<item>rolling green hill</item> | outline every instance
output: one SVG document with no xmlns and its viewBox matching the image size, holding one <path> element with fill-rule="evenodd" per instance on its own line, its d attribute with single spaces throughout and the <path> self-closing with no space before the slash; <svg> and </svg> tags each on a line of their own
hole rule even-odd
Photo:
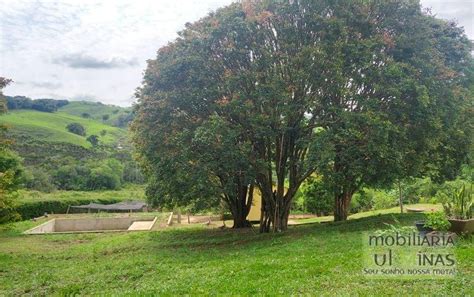
<svg viewBox="0 0 474 297">
<path fill-rule="evenodd" d="M 66 105 L 61 107 L 58 111 L 61 112 L 76 116 L 81 117 L 86 113 L 92 119 L 102 122 L 106 124 L 117 126 L 123 126 L 124 122 L 129 116 L 131 112 L 131 108 L 127 108 L 111 105 L 106 105 L 99 102 L 75 101 L 71 101 Z M 108 120 L 103 120 L 103 116 L 108 116 Z"/>
<path fill-rule="evenodd" d="M 36 140 L 52 142 L 63 142 L 81 146 L 87 148 L 92 147 L 90 143 L 86 141 L 87 136 L 94 134 L 98 136 L 101 144 L 114 145 L 120 144 L 121 140 L 126 137 L 127 130 L 111 126 L 91 118 L 87 119 L 69 114 L 63 111 L 52 113 L 29 110 L 14 110 L 5 115 L 0 118 L 0 122 L 10 126 L 10 130 L 13 136 L 24 135 Z M 79 123 L 85 127 L 86 131 L 86 136 L 84 137 L 68 132 L 66 128 L 67 125 L 74 122 Z"/>
</svg>

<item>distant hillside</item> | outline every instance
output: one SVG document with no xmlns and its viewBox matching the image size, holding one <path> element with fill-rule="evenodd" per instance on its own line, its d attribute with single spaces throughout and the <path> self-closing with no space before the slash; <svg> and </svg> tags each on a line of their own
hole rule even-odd
<svg viewBox="0 0 474 297">
<path fill-rule="evenodd" d="M 132 117 L 131 108 L 123 108 L 99 103 L 83 102 L 70 102 L 66 100 L 54 100 L 50 99 L 32 100 L 26 97 L 17 96 L 8 98 L 8 104 L 11 108 L 8 113 L 0 116 L 0 124 L 8 125 L 7 136 L 13 140 L 12 149 L 17 152 L 22 159 L 22 163 L 25 169 L 25 187 L 29 189 L 48 192 L 56 189 L 63 190 L 81 190 L 118 189 L 125 183 L 143 183 L 143 177 L 131 155 L 131 146 L 128 141 L 126 125 Z M 86 138 L 94 134 L 98 138 L 98 143 L 91 144 Z"/>
<path fill-rule="evenodd" d="M 7 100 L 7 106 L 10 111 L 19 110 L 34 110 L 44 112 L 55 112 L 60 111 L 72 115 L 84 118 L 96 120 L 113 126 L 126 128 L 128 124 L 133 118 L 132 108 L 125 108 L 113 105 L 107 105 L 99 102 L 75 101 L 48 99 L 33 99 L 23 96 L 5 96 Z"/>
<path fill-rule="evenodd" d="M 10 125 L 10 132 L 15 138 L 26 136 L 36 140 L 51 142 L 64 142 L 88 148 L 92 146 L 86 139 L 88 135 L 97 135 L 101 144 L 110 145 L 119 145 L 122 140 L 126 137 L 126 130 L 121 128 L 113 127 L 100 121 L 93 119 L 87 119 L 77 116 L 72 115 L 62 111 L 52 113 L 48 112 L 43 112 L 32 110 L 13 110 L 0 118 L 0 122 Z M 80 136 L 67 131 L 66 126 L 71 123 L 79 123 L 85 127 L 86 131 L 86 136 Z"/>
<path fill-rule="evenodd" d="M 57 110 L 65 113 L 76 116 L 89 118 L 94 119 L 113 126 L 120 127 L 126 127 L 129 121 L 131 121 L 133 116 L 131 108 L 125 108 L 117 106 L 111 105 L 106 105 L 99 102 L 75 101 L 70 101 L 69 104 L 62 106 Z"/>
</svg>

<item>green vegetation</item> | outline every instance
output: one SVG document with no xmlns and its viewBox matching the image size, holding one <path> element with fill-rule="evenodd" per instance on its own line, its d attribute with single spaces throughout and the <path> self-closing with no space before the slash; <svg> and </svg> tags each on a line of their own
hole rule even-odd
<svg viewBox="0 0 474 297">
<path fill-rule="evenodd" d="M 6 134 L 8 128 L 4 125 L 0 123 L 0 224 L 6 222 L 14 220 L 18 218 L 18 215 L 13 208 L 18 188 L 19 188 L 23 177 L 23 169 L 21 165 L 21 161 L 17 154 L 10 149 L 11 141 Z M 4 115 L 7 110 L 7 106 L 6 101 L 3 95 L 2 89 L 9 84 L 11 80 L 0 77 L 0 117 L 4 116 Z"/>
<path fill-rule="evenodd" d="M 119 190 L 86 191 L 62 191 L 60 190 L 49 193 L 34 191 L 21 190 L 19 193 L 18 203 L 29 203 L 41 201 L 68 201 L 80 199 L 82 200 L 90 198 L 93 199 L 107 199 L 128 200 L 143 200 L 145 199 L 143 186 L 139 185 L 129 185 Z"/>
<path fill-rule="evenodd" d="M 443 206 L 447 216 L 454 219 L 459 219 L 464 220 L 471 219 L 474 209 L 474 196 L 473 185 L 471 182 L 470 188 L 466 188 L 466 185 L 464 184 L 457 190 L 451 192 L 448 196 L 443 204 Z"/>
<path fill-rule="evenodd" d="M 447 219 L 444 212 L 440 211 L 435 211 L 437 212 L 430 212 L 426 214 L 426 218 L 424 226 L 432 229 L 436 231 L 447 231 L 449 228 L 451 224 L 450 223 Z"/>
<path fill-rule="evenodd" d="M 454 249 L 457 262 L 458 275 L 454 278 L 415 280 L 374 279 L 362 277 L 364 247 L 363 242 L 363 232 L 385 227 L 384 223 L 396 223 L 391 214 L 338 223 L 318 224 L 290 227 L 288 232 L 276 234 L 258 234 L 249 230 L 229 230 L 207 229 L 203 226 L 141 233 L 68 234 L 59 235 L 26 236 L 19 233 L 42 222 L 24 222 L 3 226 L 0 232 L 0 263 L 2 279 L 0 283 L 0 295 L 49 295 L 94 294 L 117 295 L 129 294 L 172 295 L 200 294 L 209 295 L 332 295 L 344 296 L 349 295 L 374 296 L 384 295 L 413 296 L 439 294 L 449 296 L 469 296 L 472 292 L 474 277 L 472 267 L 474 259 L 474 244 L 468 240 L 462 240 Z M 419 214 L 405 214 L 394 216 L 403 225 L 411 225 L 423 215 Z"/>
<path fill-rule="evenodd" d="M 27 219 L 43 215 L 45 212 L 50 213 L 65 213 L 70 205 L 78 205 L 87 204 L 93 202 L 108 204 L 128 200 L 144 200 L 144 192 L 142 186 L 132 185 L 128 185 L 120 190 L 113 191 L 109 190 L 93 191 L 57 191 L 50 193 L 45 193 L 37 191 L 27 191 L 23 190 L 19 191 L 15 204 L 13 208 L 16 212 L 20 214 L 23 219 Z"/>
<path fill-rule="evenodd" d="M 122 139 L 126 137 L 126 130 L 119 128 L 110 126 L 95 120 L 90 119 L 86 119 L 68 114 L 63 112 L 49 113 L 25 110 L 16 110 L 10 112 L 0 119 L 1 122 L 10 126 L 13 137 L 18 136 L 27 135 L 36 140 L 44 140 L 50 142 L 64 142 L 88 148 L 92 146 L 84 137 L 71 133 L 66 130 L 66 126 L 72 123 L 77 123 L 81 125 L 85 128 L 87 135 L 100 135 L 100 131 L 107 131 L 107 133 L 100 137 L 100 142 L 109 145 L 117 145 Z"/>
<path fill-rule="evenodd" d="M 44 99 L 39 99 L 33 100 L 27 97 L 21 96 L 9 97 L 11 96 L 6 96 L 8 109 L 10 110 L 23 109 L 28 109 L 35 110 L 43 112 L 55 112 L 59 108 L 70 103 L 66 100 Z"/>
<path fill-rule="evenodd" d="M 80 136 L 85 136 L 86 134 L 86 129 L 81 124 L 77 123 L 71 123 L 66 126 L 66 129 L 70 132 Z"/>
<path fill-rule="evenodd" d="M 88 118 L 108 124 L 114 126 L 126 128 L 127 124 L 132 118 L 132 108 L 125 108 L 117 106 L 103 104 L 99 102 L 75 101 L 71 101 L 66 105 L 61 107 L 58 111 L 62 112 L 79 117 Z"/>
<path fill-rule="evenodd" d="M 131 156 L 131 149 L 128 143 L 126 129 L 111 126 L 100 118 L 96 120 L 92 115 L 88 119 L 62 111 L 53 111 L 46 112 L 30 107 L 39 102 L 52 106 L 63 108 L 70 105 L 53 100 L 39 101 L 17 96 L 15 100 L 10 100 L 9 105 L 16 104 L 15 109 L 0 118 L 0 123 L 8 127 L 8 134 L 12 141 L 11 148 L 20 155 L 25 171 L 23 186 L 29 189 L 46 192 L 50 192 L 56 189 L 65 190 L 82 190 L 119 189 L 124 183 L 142 183 L 144 179 Z M 71 107 L 83 112 L 93 114 L 101 110 L 108 110 L 113 114 L 117 115 L 128 110 L 122 108 L 100 104 L 89 104 L 85 102 L 74 102 Z"/>
<path fill-rule="evenodd" d="M 249 208 L 247 201 L 253 200 L 253 187 L 258 188 L 262 197 L 261 232 L 286 230 L 290 210 L 301 185 L 313 174 L 321 175 L 326 193 L 332 193 L 334 220 L 345 221 L 353 205 L 360 209 L 383 208 L 396 203 L 388 189 L 411 178 L 428 177 L 439 183 L 457 177 L 472 148 L 472 87 L 474 80 L 474 61 L 471 54 L 472 44 L 461 29 L 451 22 L 443 21 L 423 11 L 417 1 L 241 1 L 223 8 L 194 23 L 188 23 L 177 39 L 158 50 L 156 58 L 148 63 L 142 86 L 137 93 L 139 100 L 131 129 L 141 164 L 149 178 L 149 199 L 172 204 L 191 204 L 196 199 L 214 199 L 219 196 L 233 216 L 235 227 L 246 227 L 245 218 Z M 327 203 L 325 198 L 320 205 L 311 205 L 312 210 L 321 212 Z M 359 192 L 358 202 L 352 204 L 353 196 Z"/>
</svg>

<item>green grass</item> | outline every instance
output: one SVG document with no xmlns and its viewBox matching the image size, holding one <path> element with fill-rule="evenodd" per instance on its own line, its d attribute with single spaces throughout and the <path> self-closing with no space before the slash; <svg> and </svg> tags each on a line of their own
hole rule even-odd
<svg viewBox="0 0 474 297">
<path fill-rule="evenodd" d="M 70 101 L 68 104 L 60 108 L 59 111 L 72 115 L 80 117 L 83 113 L 88 113 L 91 117 L 93 119 L 100 121 L 102 121 L 102 115 L 109 115 L 109 119 L 104 123 L 111 124 L 121 115 L 131 110 L 128 108 L 120 107 L 112 105 L 107 105 L 100 103 L 96 102 L 78 101 Z"/>
<path fill-rule="evenodd" d="M 19 110 L 17 111 L 12 111 L 0 118 L 0 122 L 9 125 L 13 134 L 25 134 L 34 139 L 52 142 L 65 142 L 85 147 L 90 147 L 91 145 L 85 138 L 92 134 L 98 135 L 101 143 L 108 144 L 115 144 L 121 138 L 126 137 L 126 130 L 107 125 L 93 119 L 86 119 L 63 112 L 50 113 L 27 110 Z M 86 129 L 86 137 L 84 137 L 68 132 L 66 128 L 68 124 L 74 122 L 82 124 Z M 107 131 L 105 135 L 101 137 L 100 132 L 103 130 Z"/>
<path fill-rule="evenodd" d="M 466 296 L 473 294 L 473 282 L 474 244 L 468 240 L 463 240 L 456 246 L 455 251 L 459 273 L 455 278 L 431 280 L 396 280 L 364 278 L 361 274 L 364 250 L 362 241 L 363 231 L 379 229 L 386 222 L 393 222 L 393 215 L 403 224 L 411 225 L 421 214 L 386 214 L 352 220 L 342 223 L 314 224 L 292 227 L 286 232 L 278 234 L 258 234 L 250 230 L 241 231 L 212 229 L 202 226 L 138 233 L 67 234 L 28 236 L 20 233 L 40 222 L 25 221 L 4 226 L 0 233 L 0 295 L 52 295 L 80 294 L 131 295 L 145 294 L 154 295 L 181 295 L 185 294 L 224 295 L 294 295 L 375 296 L 386 295 L 409 296 L 429 295 Z"/>
<path fill-rule="evenodd" d="M 355 219 L 384 214 L 393 214 L 400 213 L 400 209 L 399 206 L 380 210 L 374 210 L 363 212 L 353 214 L 348 217 L 348 219 Z M 329 222 L 334 220 L 334 216 L 322 216 L 320 217 L 304 219 L 299 219 L 295 221 L 298 223 L 312 223 Z M 408 208 L 419 208 L 427 210 L 427 211 L 432 210 L 442 210 L 442 204 L 410 204 L 403 207 Z"/>
<path fill-rule="evenodd" d="M 143 186 L 137 185 L 127 185 L 126 187 L 118 190 L 85 191 L 55 191 L 51 193 L 46 193 L 35 191 L 27 191 L 23 190 L 19 191 L 19 196 L 17 200 L 18 204 L 25 203 L 43 201 L 52 201 L 59 200 L 63 201 L 74 200 L 88 200 L 86 199 L 94 200 L 101 199 L 106 200 L 106 199 L 129 200 L 145 200 L 144 191 Z"/>
</svg>

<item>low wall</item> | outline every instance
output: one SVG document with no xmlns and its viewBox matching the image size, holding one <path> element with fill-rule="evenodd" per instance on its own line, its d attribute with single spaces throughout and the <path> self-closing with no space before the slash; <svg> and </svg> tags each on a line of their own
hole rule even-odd
<svg viewBox="0 0 474 297">
<path fill-rule="evenodd" d="M 29 234 L 36 234 L 62 232 L 76 232 L 109 231 L 126 231 L 134 221 L 154 221 L 155 217 L 142 218 L 128 217 L 126 218 L 56 218 L 29 230 L 24 233 Z"/>
<path fill-rule="evenodd" d="M 56 219 L 52 219 L 36 227 L 25 232 L 25 233 L 32 234 L 51 233 L 55 231 L 55 223 Z"/>
</svg>

